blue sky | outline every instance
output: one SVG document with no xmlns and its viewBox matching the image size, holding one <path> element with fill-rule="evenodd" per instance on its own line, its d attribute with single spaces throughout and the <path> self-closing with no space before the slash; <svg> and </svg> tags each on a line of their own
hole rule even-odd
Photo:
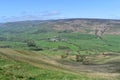
<svg viewBox="0 0 120 80">
<path fill-rule="evenodd" d="M 99 18 L 116 19 L 120 19 L 120 0 L 0 0 L 0 22 L 16 21 L 27 20 L 40 20 L 51 19 L 68 18 Z"/>
</svg>

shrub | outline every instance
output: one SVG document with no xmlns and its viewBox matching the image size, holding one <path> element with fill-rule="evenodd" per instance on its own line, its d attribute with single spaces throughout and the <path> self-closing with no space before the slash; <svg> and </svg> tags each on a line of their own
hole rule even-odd
<svg viewBox="0 0 120 80">
<path fill-rule="evenodd" d="M 33 40 L 29 40 L 28 42 L 27 40 L 27 46 L 30 47 L 36 47 L 36 45 L 34 41 Z"/>
</svg>

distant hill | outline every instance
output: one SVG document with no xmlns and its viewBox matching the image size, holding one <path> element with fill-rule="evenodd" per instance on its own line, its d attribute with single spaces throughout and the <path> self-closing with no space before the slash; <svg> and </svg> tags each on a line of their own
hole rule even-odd
<svg viewBox="0 0 120 80">
<path fill-rule="evenodd" d="M 94 33 L 94 29 L 97 27 L 101 27 L 103 26 L 109 25 L 111 26 L 107 26 L 111 28 L 105 33 L 110 34 L 120 34 L 119 29 L 120 31 L 120 20 L 104 19 L 95 19 L 79 18 L 75 18 L 73 19 L 66 19 L 50 20 L 41 20 L 25 21 L 12 22 L 4 23 L 0 24 L 0 31 L 6 32 L 17 33 L 24 32 L 28 32 L 35 33 L 35 34 L 43 32 L 56 31 L 60 33 L 65 32 L 75 32 L 86 33 L 90 34 Z"/>
</svg>

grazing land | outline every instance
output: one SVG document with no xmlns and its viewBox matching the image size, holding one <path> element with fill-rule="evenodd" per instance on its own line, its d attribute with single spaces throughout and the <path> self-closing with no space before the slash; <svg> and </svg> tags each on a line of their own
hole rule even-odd
<svg viewBox="0 0 120 80">
<path fill-rule="evenodd" d="M 120 21 L 118 20 L 102 19 L 61 19 L 57 20 L 49 20 L 41 21 L 37 20 L 31 21 L 21 21 L 15 22 L 1 23 L 0 26 L 0 80 L 119 80 L 120 78 L 120 25 Z"/>
</svg>

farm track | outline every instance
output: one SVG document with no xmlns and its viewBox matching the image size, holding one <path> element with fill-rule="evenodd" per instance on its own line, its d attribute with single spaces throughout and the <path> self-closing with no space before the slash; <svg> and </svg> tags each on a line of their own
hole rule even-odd
<svg viewBox="0 0 120 80">
<path fill-rule="evenodd" d="M 118 57 L 109 59 L 104 62 L 104 64 L 94 65 L 85 65 L 78 63 L 75 62 L 71 63 L 68 62 L 60 63 L 53 59 L 44 55 L 31 51 L 32 52 L 27 51 L 15 50 L 7 48 L 6 49 L 0 48 L 0 55 L 2 55 L 10 59 L 19 61 L 28 63 L 34 66 L 47 69 L 49 70 L 51 69 L 58 70 L 62 70 L 63 72 L 67 72 L 77 74 L 79 75 L 79 73 L 84 73 L 91 76 L 95 76 L 93 75 L 100 77 L 102 76 L 106 78 L 116 77 L 120 76 L 120 72 L 118 72 L 116 71 L 120 69 L 119 67 L 120 65 L 119 62 L 117 65 L 112 63 L 109 64 L 109 62 L 113 61 L 115 63 L 114 61 L 119 60 L 120 60 L 119 55 Z"/>
<path fill-rule="evenodd" d="M 49 57 L 43 56 L 43 55 L 32 52 L 24 51 L 15 50 L 9 49 L 0 49 L 0 55 L 2 55 L 10 59 L 19 61 L 28 63 L 34 66 L 47 69 L 49 70 L 50 69 L 59 70 L 63 70 L 65 72 L 66 70 L 66 72 L 69 70 L 65 69 L 65 67 L 61 64 L 60 64 L 53 60 L 48 58 Z"/>
</svg>

